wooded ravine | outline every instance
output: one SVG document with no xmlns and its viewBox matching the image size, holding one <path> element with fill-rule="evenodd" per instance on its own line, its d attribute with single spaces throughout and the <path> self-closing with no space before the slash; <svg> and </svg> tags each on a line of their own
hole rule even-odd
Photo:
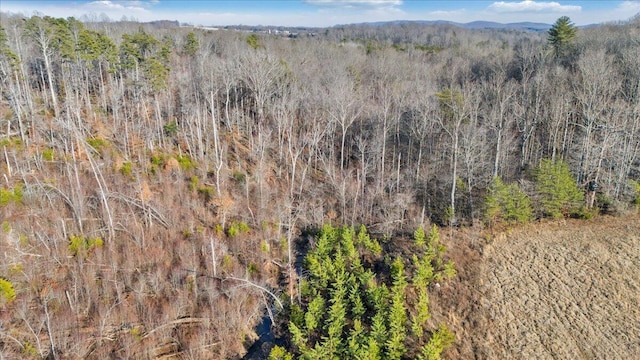
<svg viewBox="0 0 640 360">
<path fill-rule="evenodd" d="M 508 307 L 504 270 L 521 261 L 549 265 L 524 254 L 532 248 L 546 256 L 544 238 L 530 247 L 519 237 L 511 245 L 500 235 L 567 221 L 601 228 L 604 220 L 637 222 L 640 180 L 640 19 L 579 29 L 563 17 L 547 32 L 465 29 L 450 25 L 398 24 L 334 27 L 287 37 L 259 32 L 181 27 L 172 23 L 98 22 L 0 13 L 0 359 L 29 358 L 66 359 L 151 358 L 230 359 L 243 357 L 255 339 L 255 326 L 266 316 L 273 316 L 278 342 L 270 357 L 401 359 L 471 358 L 532 356 L 541 345 L 550 356 L 600 357 L 601 351 L 555 347 L 557 339 L 548 334 L 524 345 L 500 338 L 523 333 L 505 324 L 503 334 L 485 332 L 490 320 L 508 321 L 519 312 Z M 596 329 L 581 316 L 581 339 L 611 329 L 601 344 L 627 356 L 638 355 L 636 327 L 625 333 L 615 324 Z M 605 247 L 618 267 L 638 266 L 637 257 L 616 254 L 605 242 L 591 245 Z M 629 229 L 620 251 L 637 251 L 637 239 Z M 557 246 L 573 264 L 583 264 L 572 246 Z M 523 319 L 519 326 L 544 331 L 535 320 Z M 630 300 L 615 298 L 614 316 Z M 638 285 L 624 277 L 611 277 L 631 289 Z M 478 334 L 491 335 L 490 345 L 478 345 Z M 495 287 L 484 287 L 475 276 L 476 271 Z M 556 281 L 559 276 L 540 276 L 539 282 Z M 551 321 L 562 321 L 559 309 Z M 611 337 L 630 336 L 625 343 Z"/>
</svg>

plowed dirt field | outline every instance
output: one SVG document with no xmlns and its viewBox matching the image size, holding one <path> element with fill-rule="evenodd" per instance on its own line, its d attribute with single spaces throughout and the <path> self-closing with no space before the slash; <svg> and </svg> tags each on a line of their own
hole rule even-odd
<svg viewBox="0 0 640 360">
<path fill-rule="evenodd" d="M 453 321 L 458 343 L 448 354 L 450 358 L 513 359 L 640 359 L 640 217 L 602 217 L 589 221 L 572 220 L 531 224 L 496 236 L 483 246 L 470 246 L 484 240 L 478 238 L 456 244 L 452 239 L 452 257 L 468 269 L 460 272 L 460 283 L 443 290 L 438 301 L 449 318 L 442 321 Z M 451 300 L 455 295 L 466 294 L 467 299 Z"/>
</svg>

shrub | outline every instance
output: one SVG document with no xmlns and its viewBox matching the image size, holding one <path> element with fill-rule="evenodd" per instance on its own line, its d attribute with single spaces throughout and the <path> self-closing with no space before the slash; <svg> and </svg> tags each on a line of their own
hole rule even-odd
<svg viewBox="0 0 640 360">
<path fill-rule="evenodd" d="M 246 222 L 240 222 L 238 225 L 239 231 L 242 233 L 248 233 L 250 230 L 250 228 Z"/>
<path fill-rule="evenodd" d="M 240 171 L 234 171 L 231 175 L 235 181 L 239 183 L 240 184 L 244 184 L 246 181 L 246 174 Z"/>
<path fill-rule="evenodd" d="M 199 178 L 195 175 L 194 175 L 189 178 L 189 184 L 188 186 L 191 191 L 194 191 L 198 189 L 199 183 Z"/>
<path fill-rule="evenodd" d="M 23 265 L 20 263 L 16 264 L 14 264 L 9 267 L 9 273 L 13 275 L 17 275 L 23 272 Z"/>
<path fill-rule="evenodd" d="M 69 239 L 69 243 L 68 248 L 72 256 L 76 256 L 77 255 L 83 250 L 84 250 L 85 242 L 84 238 L 79 236 L 72 235 Z"/>
<path fill-rule="evenodd" d="M 214 197 L 216 193 L 216 191 L 214 187 L 205 185 L 206 186 L 199 187 L 198 189 L 198 193 L 203 197 L 205 202 L 207 202 L 211 201 Z"/>
<path fill-rule="evenodd" d="M 174 121 L 172 121 L 168 123 L 164 125 L 163 124 L 163 129 L 166 136 L 171 137 L 178 133 L 178 126 L 176 122 Z"/>
<path fill-rule="evenodd" d="M 598 214 L 600 210 L 598 207 L 594 207 L 590 209 L 583 205 L 579 208 L 574 210 L 571 214 L 572 217 L 579 219 L 587 220 L 591 219 L 596 215 Z M 610 209 L 605 210 L 610 212 Z M 613 207 L 610 208 L 613 209 Z"/>
<path fill-rule="evenodd" d="M 261 251 L 264 253 L 268 253 L 270 249 L 270 247 L 267 241 L 266 240 L 262 240 L 260 244 Z"/>
<path fill-rule="evenodd" d="M 0 207 L 4 207 L 10 203 L 14 203 L 18 204 L 22 203 L 23 197 L 22 185 L 17 185 L 12 189 L 0 188 Z"/>
<path fill-rule="evenodd" d="M 9 222 L 7 221 L 3 221 L 1 225 L 2 231 L 2 232 L 7 234 L 11 232 L 12 228 Z"/>
<path fill-rule="evenodd" d="M 167 158 L 168 157 L 163 154 L 155 153 L 157 154 L 152 154 L 150 157 L 150 163 L 149 172 L 153 174 L 157 174 L 158 170 L 164 168 L 166 164 Z"/>
<path fill-rule="evenodd" d="M 183 229 L 181 232 L 182 235 L 184 239 L 188 240 L 189 239 L 193 236 L 193 232 L 189 229 Z"/>
<path fill-rule="evenodd" d="M 15 300 L 16 296 L 14 288 L 12 283 L 4 278 L 0 278 L 0 304 L 5 303 L 9 303 Z"/>
<path fill-rule="evenodd" d="M 53 148 L 47 148 L 42 151 L 42 156 L 45 161 L 53 161 L 55 157 L 55 152 Z"/>
<path fill-rule="evenodd" d="M 227 231 L 227 235 L 231 238 L 235 237 L 240 234 L 244 233 L 248 233 L 250 230 L 249 226 L 244 222 L 239 222 L 232 221 Z"/>
<path fill-rule="evenodd" d="M 212 201 L 216 194 L 216 190 L 214 187 L 207 185 L 200 186 L 200 179 L 194 175 L 189 178 L 189 182 L 188 187 L 191 191 L 196 191 L 203 199 L 206 202 Z"/>
<path fill-rule="evenodd" d="M 22 355 L 23 354 L 27 356 L 27 357 L 34 358 L 38 358 L 39 354 L 37 350 L 31 343 L 27 341 L 28 342 L 23 343 Z"/>
<path fill-rule="evenodd" d="M 72 256 L 76 256 L 85 257 L 89 252 L 95 248 L 100 248 L 104 245 L 104 241 L 100 237 L 94 238 L 88 238 L 81 236 L 70 235 L 68 248 Z"/>
<path fill-rule="evenodd" d="M 531 202 L 527 195 L 515 184 L 505 185 L 499 177 L 495 177 L 489 189 L 489 193 L 485 200 L 485 220 L 490 224 L 503 221 L 510 223 L 524 223 L 528 221 L 532 218 L 532 211 Z"/>
<path fill-rule="evenodd" d="M 140 326 L 134 326 L 136 327 L 132 327 L 129 332 L 137 341 L 141 341 L 143 338 L 143 334 L 142 327 Z"/>
<path fill-rule="evenodd" d="M 541 201 L 542 211 L 544 215 L 554 218 L 561 218 L 570 215 L 576 214 L 582 207 L 584 198 L 584 193 L 578 186 L 575 179 L 570 172 L 567 164 L 562 161 L 553 162 L 547 158 L 541 161 L 536 173 L 536 188 L 541 197 Z"/>
<path fill-rule="evenodd" d="M 223 256 L 222 263 L 222 269 L 230 273 L 233 268 L 233 261 L 232 257 L 228 254 L 226 254 Z"/>
<path fill-rule="evenodd" d="M 250 262 L 247 267 L 247 271 L 249 275 L 255 275 L 259 273 L 259 271 L 258 267 L 254 262 Z"/>
<path fill-rule="evenodd" d="M 164 155 L 160 154 L 153 154 L 150 159 L 151 164 L 157 166 L 157 167 L 161 167 L 165 165 L 165 163 L 166 159 Z"/>
<path fill-rule="evenodd" d="M 120 170 L 121 174 L 125 176 L 131 176 L 132 170 L 132 163 L 130 162 L 124 162 Z"/>
<path fill-rule="evenodd" d="M 194 162 L 192 158 L 186 155 L 176 155 L 175 158 L 183 171 L 187 171 L 195 168 L 196 167 L 196 163 Z"/>
<path fill-rule="evenodd" d="M 104 147 L 108 144 L 107 141 L 101 138 L 97 137 L 93 138 L 91 138 L 87 139 L 87 143 L 98 152 L 101 152 Z"/>
</svg>

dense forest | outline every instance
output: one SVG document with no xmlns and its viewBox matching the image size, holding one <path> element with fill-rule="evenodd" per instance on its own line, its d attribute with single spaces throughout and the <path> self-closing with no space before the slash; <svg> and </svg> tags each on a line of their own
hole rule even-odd
<svg viewBox="0 0 640 360">
<path fill-rule="evenodd" d="M 319 328 L 310 307 L 325 303 L 371 301 L 356 314 L 383 312 L 397 302 L 398 319 L 379 320 L 383 327 L 414 334 L 377 347 L 377 358 L 437 357 L 455 336 L 419 309 L 434 281 L 455 276 L 454 264 L 447 261 L 446 249 L 415 239 L 425 229 L 495 226 L 548 217 L 591 217 L 601 213 L 627 213 L 640 198 L 640 18 L 580 30 L 563 17 L 547 33 L 512 30 L 468 30 L 449 25 L 405 24 L 334 28 L 292 37 L 250 32 L 123 22 L 82 22 L 72 18 L 30 17 L 2 14 L 0 34 L 0 358 L 154 358 L 178 353 L 185 358 L 234 358 L 244 354 L 265 311 L 277 310 L 290 319 L 284 347 L 277 347 L 273 359 L 323 350 L 336 357 L 351 352 L 349 330 L 358 322 L 361 343 L 375 326 L 356 319 Z M 321 253 L 325 262 L 342 268 L 330 274 L 363 293 L 372 292 L 369 301 L 328 286 L 320 270 L 307 269 Z M 350 241 L 362 224 L 366 227 L 362 241 Z M 346 337 L 323 348 L 320 340 Z M 413 325 L 410 316 L 425 318 L 421 325 Z M 434 274 L 420 276 L 421 263 Z M 343 274 L 347 268 L 357 273 L 357 279 Z M 324 235 L 327 249 L 318 249 Z"/>
</svg>

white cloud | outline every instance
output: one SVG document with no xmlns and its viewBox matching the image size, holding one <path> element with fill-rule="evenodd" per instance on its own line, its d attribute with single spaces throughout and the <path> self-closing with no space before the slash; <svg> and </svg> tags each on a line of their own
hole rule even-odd
<svg viewBox="0 0 640 360">
<path fill-rule="evenodd" d="M 629 14 L 629 16 L 635 15 L 636 13 L 640 12 L 640 1 L 623 1 L 615 10 L 615 11 Z"/>
<path fill-rule="evenodd" d="M 305 0 L 306 3 L 314 5 L 325 6 L 345 6 L 350 7 L 357 6 L 380 7 L 389 7 L 398 6 L 402 4 L 403 0 Z"/>
<path fill-rule="evenodd" d="M 88 7 L 100 10 L 127 10 L 142 11 L 152 7 L 154 5 L 158 4 L 160 0 L 142 1 L 136 0 L 124 1 L 98 0 L 86 3 L 85 7 Z"/>
<path fill-rule="evenodd" d="M 462 8 L 463 9 L 453 10 L 449 11 L 441 10 L 432 11 L 428 13 L 430 19 L 447 20 L 457 16 L 461 16 L 466 15 L 467 11 L 466 9 Z"/>
<path fill-rule="evenodd" d="M 494 11 L 502 13 L 531 12 L 578 12 L 582 10 L 582 7 L 577 5 L 563 5 L 557 2 L 539 2 L 531 0 L 525 0 L 520 2 L 509 2 L 503 1 L 495 2 L 488 7 L 488 9 Z"/>
<path fill-rule="evenodd" d="M 87 6 L 104 7 L 102 8 L 113 9 L 125 9 L 123 8 L 125 7 L 120 4 L 114 3 L 111 1 L 106 0 L 103 0 L 99 1 L 94 1 L 87 4 Z"/>
</svg>

